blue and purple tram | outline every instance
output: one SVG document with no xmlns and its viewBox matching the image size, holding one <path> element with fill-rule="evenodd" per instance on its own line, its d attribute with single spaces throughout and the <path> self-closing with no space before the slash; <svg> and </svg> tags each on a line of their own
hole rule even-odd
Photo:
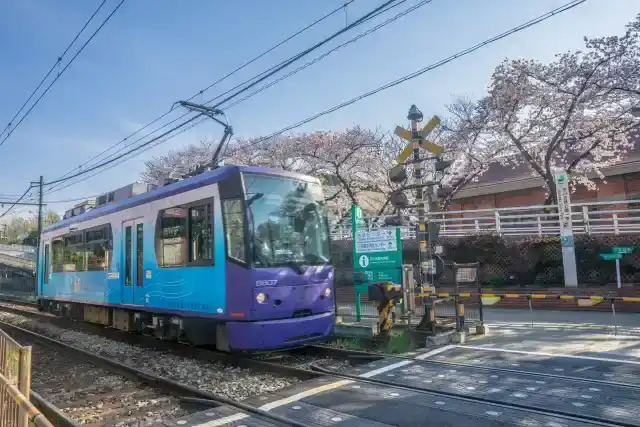
<svg viewBox="0 0 640 427">
<path fill-rule="evenodd" d="M 300 174 L 256 167 L 225 166 L 139 194 L 119 198 L 112 193 L 104 196 L 95 208 L 45 228 L 41 240 L 38 270 L 38 299 L 40 309 L 83 321 L 102 324 L 122 330 L 156 334 L 159 338 L 181 340 L 197 345 L 212 344 L 223 351 L 258 351 L 293 347 L 325 338 L 331 333 L 334 322 L 334 269 L 330 263 L 328 219 L 320 183 L 317 179 Z"/>
</svg>

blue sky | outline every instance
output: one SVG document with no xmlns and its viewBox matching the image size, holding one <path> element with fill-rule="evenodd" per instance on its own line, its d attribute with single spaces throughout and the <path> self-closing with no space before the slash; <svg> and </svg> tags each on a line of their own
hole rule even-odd
<svg viewBox="0 0 640 427">
<path fill-rule="evenodd" d="M 175 101 L 187 98 L 236 67 L 340 5 L 344 0 L 128 0 L 71 66 L 15 133 L 0 148 L 0 194 L 19 194 L 42 174 L 46 181 L 60 177 L 169 109 Z M 567 0 L 434 0 L 422 8 L 343 49 L 281 83 L 226 111 L 238 137 L 260 136 L 272 132 L 427 65 L 561 5 Z M 624 25 L 640 11 L 638 0 L 588 0 L 585 4 L 416 79 L 307 124 L 298 131 L 341 129 L 356 124 L 368 127 L 390 128 L 403 123 L 409 104 L 416 103 L 426 115 L 442 113 L 446 104 L 458 95 L 477 97 L 483 95 L 494 67 L 507 56 L 551 60 L 554 53 L 582 47 L 582 37 L 621 34 Z M 0 3 L 0 128 L 5 125 L 98 5 L 100 0 L 21 0 Z M 143 160 L 200 140 L 220 137 L 221 128 L 205 123 L 113 169 L 46 197 L 50 200 L 69 199 L 103 192 L 135 181 L 143 167 Z M 380 0 L 357 0 L 341 12 L 194 100 L 204 101 L 308 47 L 384 2 Z M 420 0 L 411 0 L 368 25 L 356 28 L 309 58 L 310 59 Z M 81 42 L 98 26 L 120 0 L 109 0 Z M 55 204 L 52 208 L 62 211 L 70 204 Z M 177 117 L 182 112 L 176 110 L 167 120 Z"/>
</svg>

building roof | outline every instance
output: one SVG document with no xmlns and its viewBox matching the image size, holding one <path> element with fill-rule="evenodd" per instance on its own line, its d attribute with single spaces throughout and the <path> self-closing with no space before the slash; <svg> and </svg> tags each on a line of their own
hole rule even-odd
<svg viewBox="0 0 640 427">
<path fill-rule="evenodd" d="M 544 184 L 542 180 L 525 161 L 521 161 L 513 165 L 503 165 L 497 162 L 490 164 L 487 171 L 479 177 L 477 181 L 470 183 L 455 196 L 454 199 L 459 199 L 487 194 L 492 194 L 529 188 L 538 187 Z M 640 134 L 635 134 L 636 143 L 632 149 L 627 153 L 624 160 L 612 167 L 604 169 L 603 173 L 608 176 L 640 171 Z"/>
</svg>

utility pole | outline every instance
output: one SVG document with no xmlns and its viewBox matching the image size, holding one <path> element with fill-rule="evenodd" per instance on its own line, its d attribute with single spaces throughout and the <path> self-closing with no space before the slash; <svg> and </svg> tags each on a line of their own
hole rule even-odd
<svg viewBox="0 0 640 427">
<path fill-rule="evenodd" d="M 43 225 L 43 214 L 44 216 L 43 207 L 44 207 L 43 200 L 43 191 L 44 181 L 43 176 L 40 176 L 39 182 L 31 182 L 31 186 L 38 186 L 39 195 L 38 198 L 38 212 L 37 227 L 36 262 L 36 271 L 38 271 L 38 267 L 40 259 L 40 247 Z M 38 279 L 36 276 L 36 290 L 37 288 Z"/>
<path fill-rule="evenodd" d="M 418 287 L 427 282 L 427 278 L 425 272 L 425 264 L 429 258 L 427 253 L 428 239 L 426 232 L 425 209 L 424 205 L 422 171 L 422 162 L 420 158 L 420 151 L 422 138 L 418 131 L 418 123 L 423 122 L 423 113 L 413 104 L 410 109 L 407 118 L 410 122 L 411 130 L 411 142 L 413 146 L 414 180 L 416 194 L 415 199 L 417 204 L 418 216 L 418 225 L 416 231 L 416 238 L 419 250 L 418 257 L 419 273 Z"/>
</svg>

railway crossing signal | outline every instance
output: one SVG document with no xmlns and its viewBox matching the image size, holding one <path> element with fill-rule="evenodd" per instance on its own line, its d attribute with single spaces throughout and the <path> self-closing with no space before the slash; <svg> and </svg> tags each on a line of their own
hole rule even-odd
<svg viewBox="0 0 640 427">
<path fill-rule="evenodd" d="M 434 116 L 418 131 L 418 125 L 423 119 L 423 113 L 413 104 L 408 113 L 407 118 L 411 124 L 410 130 L 397 126 L 394 133 L 401 138 L 408 141 L 407 145 L 396 158 L 397 164 L 392 167 L 388 173 L 389 180 L 396 184 L 400 184 L 401 188 L 392 192 L 390 196 L 390 202 L 399 212 L 398 217 L 385 220 L 390 225 L 401 225 L 404 221 L 403 209 L 418 208 L 418 225 L 416 231 L 419 253 L 420 278 L 417 283 L 419 287 L 427 281 L 431 282 L 434 276 L 432 266 L 432 246 L 439 233 L 439 227 L 434 223 L 427 224 L 425 212 L 425 203 L 432 210 L 437 209 L 433 201 L 433 196 L 440 199 L 449 196 L 453 191 L 452 187 L 440 185 L 437 181 L 424 180 L 424 173 L 422 164 L 427 160 L 434 161 L 434 172 L 444 174 L 453 162 L 440 158 L 444 150 L 442 146 L 436 144 L 426 139 L 440 123 L 439 116 Z M 407 184 L 408 175 L 406 168 L 409 164 L 414 164 L 413 183 Z M 415 190 L 415 203 L 411 204 L 405 190 Z M 422 150 L 432 153 L 432 157 L 425 158 L 420 155 Z"/>
<path fill-rule="evenodd" d="M 440 122 L 440 118 L 437 116 L 433 116 L 431 120 L 418 132 L 408 130 L 398 125 L 393 133 L 401 138 L 410 142 L 397 157 L 396 160 L 398 164 L 404 164 L 412 154 L 416 143 L 417 143 L 419 147 L 428 151 L 436 155 L 440 155 L 443 151 L 442 147 L 425 139 L 435 128 Z"/>
</svg>

